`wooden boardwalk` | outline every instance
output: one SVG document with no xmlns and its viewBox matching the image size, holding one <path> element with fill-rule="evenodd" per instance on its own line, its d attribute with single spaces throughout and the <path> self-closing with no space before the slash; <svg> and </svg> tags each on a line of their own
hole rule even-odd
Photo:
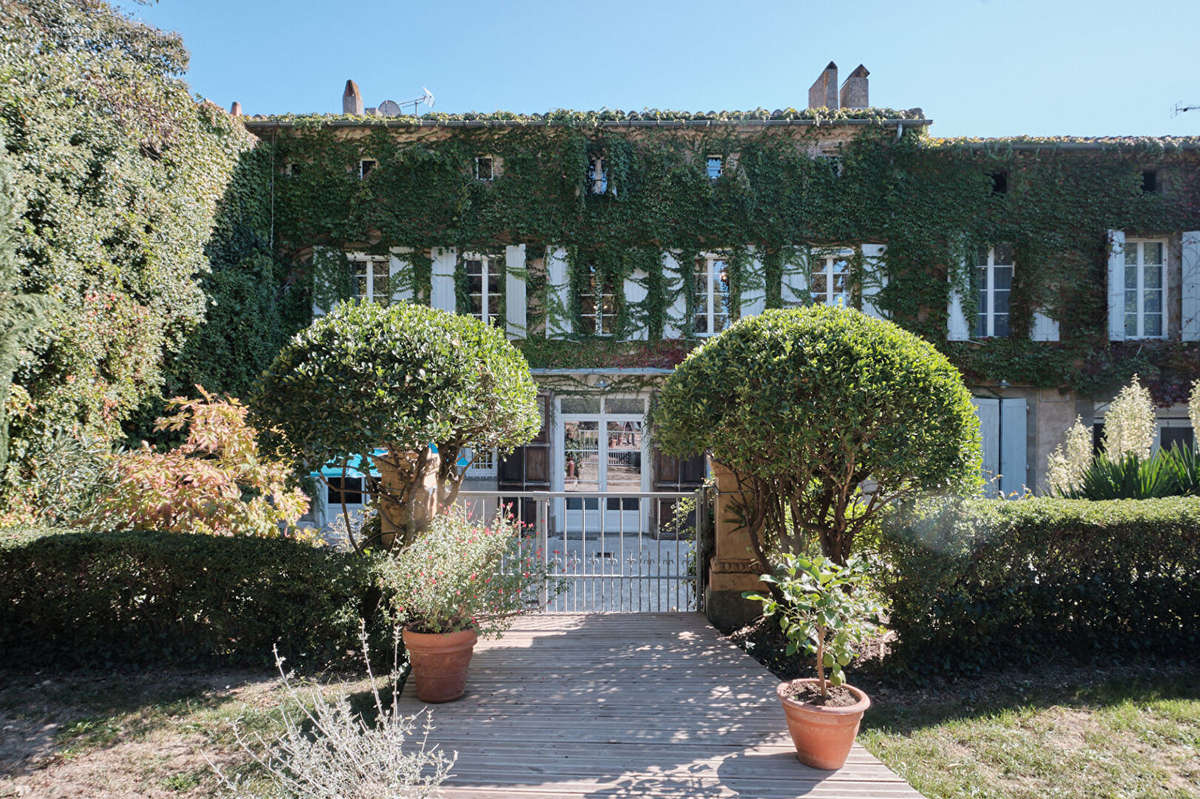
<svg viewBox="0 0 1200 799">
<path fill-rule="evenodd" d="M 435 729 L 430 739 L 459 756 L 444 794 L 450 799 L 625 797 L 740 797 L 744 799 L 902 797 L 917 799 L 920 795 L 857 744 L 845 768 L 833 773 L 803 767 L 796 759 L 774 691 L 777 680 L 757 662 L 721 638 L 700 614 L 550 614 L 525 617 L 500 640 L 481 641 L 474 655 L 466 697 L 447 705 L 424 706 L 415 698 L 411 681 L 402 698 L 405 713 L 430 706 Z"/>
</svg>

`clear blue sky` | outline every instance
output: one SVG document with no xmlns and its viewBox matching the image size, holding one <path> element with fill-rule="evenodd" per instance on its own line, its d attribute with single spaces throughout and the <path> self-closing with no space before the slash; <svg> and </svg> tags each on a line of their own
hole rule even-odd
<svg viewBox="0 0 1200 799">
<path fill-rule="evenodd" d="M 805 107 L 808 88 L 829 59 L 837 62 L 843 77 L 860 62 L 869 68 L 872 105 L 899 108 L 921 107 L 935 122 L 931 133 L 942 136 L 1200 134 L 1200 110 L 1171 118 L 1175 102 L 1200 105 L 1200 0 L 1092 0 L 981 0 L 717 3 L 710 0 L 653 0 L 610 4 L 569 0 L 377 2 L 322 0 L 162 0 L 149 7 L 118 0 L 142 20 L 182 34 L 192 56 L 189 80 L 195 92 L 225 106 L 238 99 L 247 113 L 338 112 L 345 79 L 357 80 L 367 105 L 416 97 L 426 85 L 437 95 L 436 110 L 538 112 L 556 108 L 640 110 L 646 108 L 693 110 Z"/>
</svg>

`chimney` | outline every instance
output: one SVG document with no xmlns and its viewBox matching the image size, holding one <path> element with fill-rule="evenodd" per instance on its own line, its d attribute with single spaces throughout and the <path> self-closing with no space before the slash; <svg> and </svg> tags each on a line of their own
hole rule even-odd
<svg viewBox="0 0 1200 799">
<path fill-rule="evenodd" d="M 364 111 L 362 96 L 356 83 L 352 80 L 347 80 L 342 100 L 343 106 L 343 114 L 354 115 L 362 115 Z"/>
<path fill-rule="evenodd" d="M 230 110 L 230 114 L 235 117 L 239 117 L 242 116 L 242 108 L 240 102 L 234 101 L 231 106 Z"/>
<path fill-rule="evenodd" d="M 842 85 L 840 92 L 840 104 L 842 108 L 863 109 L 870 107 L 868 96 L 868 81 L 869 71 L 861 63 L 847 78 Z"/>
<path fill-rule="evenodd" d="M 838 87 L 837 66 L 832 60 L 822 72 L 809 90 L 808 106 L 810 109 L 823 107 L 834 111 L 839 107 L 838 100 Z"/>
</svg>

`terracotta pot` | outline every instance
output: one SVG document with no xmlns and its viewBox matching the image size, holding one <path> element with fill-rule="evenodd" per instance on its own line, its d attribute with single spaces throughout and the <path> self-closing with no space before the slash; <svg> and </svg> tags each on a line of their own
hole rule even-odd
<svg viewBox="0 0 1200 799">
<path fill-rule="evenodd" d="M 850 685 L 845 685 L 858 700 L 855 704 L 843 707 L 821 706 L 798 702 L 785 695 L 792 686 L 806 684 L 814 685 L 819 682 L 815 679 L 800 679 L 779 684 L 777 694 L 785 710 L 789 732 L 797 751 L 797 758 L 805 764 L 818 769 L 835 770 L 843 766 L 855 739 L 863 715 L 870 705 L 870 700 L 864 692 Z"/>
<path fill-rule="evenodd" d="M 464 694 L 469 665 L 478 636 L 474 629 L 450 633 L 431 634 L 414 632 L 405 628 L 403 632 L 403 639 L 410 661 L 418 698 L 427 703 L 448 702 L 459 698 Z"/>
</svg>

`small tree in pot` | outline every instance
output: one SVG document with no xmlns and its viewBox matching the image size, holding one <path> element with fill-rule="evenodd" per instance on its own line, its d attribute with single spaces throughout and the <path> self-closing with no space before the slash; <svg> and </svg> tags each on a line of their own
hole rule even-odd
<svg viewBox="0 0 1200 799">
<path fill-rule="evenodd" d="M 861 560 L 852 557 L 845 566 L 820 556 L 812 558 L 784 555 L 782 568 L 774 575 L 762 575 L 762 580 L 777 589 L 768 594 L 746 593 L 747 598 L 761 601 L 765 617 L 776 618 L 788 641 L 787 655 L 803 651 L 814 656 L 817 678 L 782 682 L 776 691 L 787 715 L 789 731 L 801 761 L 816 768 L 835 769 L 843 765 L 855 738 L 863 714 L 871 703 L 866 693 L 845 683 L 844 670 L 864 643 L 882 630 L 878 622 L 881 610 Z"/>
<path fill-rule="evenodd" d="M 382 533 L 375 545 L 389 546 L 410 544 L 442 507 L 454 502 L 464 471 L 456 463 L 459 452 L 469 446 L 475 451 L 508 450 L 533 438 L 540 426 L 535 387 L 527 362 L 498 329 L 476 319 L 409 303 L 382 305 L 347 301 L 297 334 L 281 351 L 265 375 L 252 405 L 262 428 L 276 431 L 284 451 L 307 468 L 318 469 L 327 463 L 354 464 L 365 473 L 372 464 L 381 475 L 374 486 Z"/>
</svg>

